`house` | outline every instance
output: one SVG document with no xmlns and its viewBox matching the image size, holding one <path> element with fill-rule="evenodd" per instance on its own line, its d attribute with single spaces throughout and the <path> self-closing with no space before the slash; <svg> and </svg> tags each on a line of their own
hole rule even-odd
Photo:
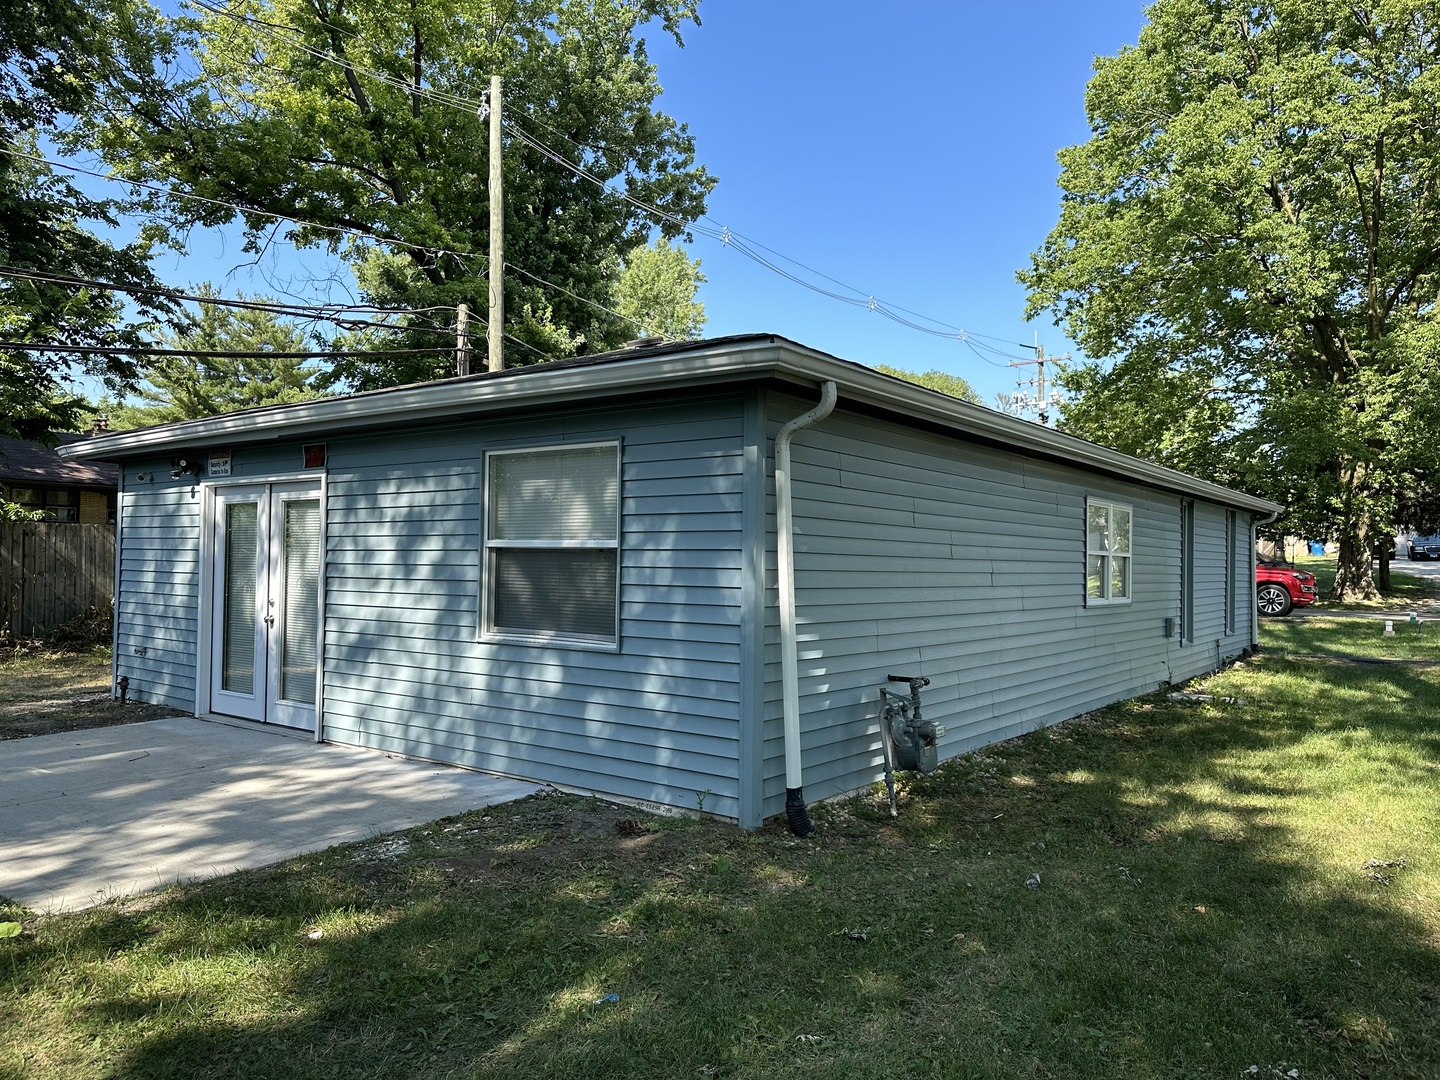
<svg viewBox="0 0 1440 1080">
<path fill-rule="evenodd" d="M 47 511 L 48 520 L 86 524 L 115 523 L 118 480 L 117 465 L 96 461 L 66 460 L 45 445 L 16 438 L 0 437 L 0 500 L 16 503 L 27 509 Z M 61 446 L 76 444 L 90 435 L 62 434 L 57 437 Z"/>
<path fill-rule="evenodd" d="M 925 715 L 946 727 L 939 754 L 945 758 L 1212 670 L 1254 643 L 1253 533 L 1279 506 L 913 385 L 774 336 L 755 335 L 635 347 L 603 355 L 98 436 L 61 453 L 123 462 L 115 672 L 134 697 L 213 715 L 312 731 L 316 738 L 522 777 L 663 809 L 699 807 L 751 827 L 785 809 L 788 797 L 814 801 L 867 787 L 882 775 L 878 689 L 892 673 L 929 677 Z"/>
</svg>

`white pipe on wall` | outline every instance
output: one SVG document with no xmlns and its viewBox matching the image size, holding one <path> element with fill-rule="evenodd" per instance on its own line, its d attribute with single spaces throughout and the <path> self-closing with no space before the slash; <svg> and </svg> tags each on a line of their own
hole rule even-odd
<svg viewBox="0 0 1440 1080">
<path fill-rule="evenodd" d="M 787 812 L 792 830 L 801 836 L 811 831 L 803 800 L 798 687 L 798 671 L 793 552 L 793 522 L 791 502 L 791 441 L 797 432 L 828 417 L 836 405 L 837 389 L 834 380 L 822 383 L 821 401 L 816 407 L 786 423 L 777 434 L 775 446 L 775 475 L 779 604 L 781 641 L 783 717 L 787 798 Z"/>
<path fill-rule="evenodd" d="M 1259 647 L 1258 585 L 1255 574 L 1256 554 L 1259 528 L 1271 524 L 1278 518 L 1281 511 L 1277 510 L 1260 519 L 1251 515 L 1250 540 L 1250 602 L 1251 644 L 1252 650 Z"/>
</svg>

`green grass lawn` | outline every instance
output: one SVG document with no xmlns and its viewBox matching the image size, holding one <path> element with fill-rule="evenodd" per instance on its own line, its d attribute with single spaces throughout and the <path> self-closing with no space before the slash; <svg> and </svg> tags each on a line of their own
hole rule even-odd
<svg viewBox="0 0 1440 1080">
<path fill-rule="evenodd" d="M 704 821 L 649 819 L 591 800 L 551 795 L 253 871 L 71 915 L 25 919 L 24 935 L 0 942 L 0 1077 L 798 1077 L 1432 1078 L 1440 1075 L 1440 677 L 1440 638 L 1403 631 L 1390 640 L 1370 621 L 1267 620 L 1264 653 L 1192 687 L 1216 696 L 1210 703 L 1144 698 L 972 755 L 906 784 L 897 821 L 878 794 L 813 810 L 821 834 L 801 842 L 777 826 L 753 835 Z"/>
<path fill-rule="evenodd" d="M 1391 560 L 1391 588 L 1380 601 L 1347 601 L 1338 605 L 1326 604 L 1324 599 L 1332 588 L 1336 574 L 1336 555 L 1315 556 L 1297 555 L 1292 565 L 1315 575 L 1322 606 L 1339 610 L 1404 609 L 1410 602 L 1436 600 L 1436 584 L 1433 580 L 1405 572 L 1409 560 Z"/>
</svg>

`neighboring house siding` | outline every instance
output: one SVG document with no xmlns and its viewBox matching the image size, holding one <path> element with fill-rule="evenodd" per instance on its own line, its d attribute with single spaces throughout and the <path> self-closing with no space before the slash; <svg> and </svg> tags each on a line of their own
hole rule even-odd
<svg viewBox="0 0 1440 1080">
<path fill-rule="evenodd" d="M 117 597 L 116 675 L 130 678 L 129 693 L 133 699 L 193 711 L 195 707 L 198 597 L 199 593 L 199 498 L 193 484 L 168 480 L 169 462 L 141 462 L 126 466 L 127 491 L 121 497 L 117 539 L 120 569 Z M 154 474 L 154 484 L 136 485 L 135 474 L 148 471 Z"/>
<path fill-rule="evenodd" d="M 1196 644 L 1164 637 L 1165 619 L 1180 613 L 1179 499 L 1143 487 L 841 411 L 797 436 L 794 443 L 795 554 L 805 795 L 811 801 L 864 787 L 881 776 L 878 691 L 888 673 L 929 676 L 933 684 L 923 694 L 926 716 L 946 726 L 942 758 L 1019 734 L 1217 666 L 1217 655 L 1234 655 L 1248 643 L 1248 621 L 1238 619 L 1237 634 L 1216 645 L 1223 627 L 1223 512 L 1207 506 L 1197 518 L 1197 599 Z M 1132 597 L 1129 603 L 1085 606 L 1085 500 L 1087 495 L 1133 507 Z M 779 634 L 774 615 L 774 570 L 767 577 L 763 791 L 766 815 L 782 811 L 784 792 Z M 812 403 L 776 395 L 768 410 L 768 435 Z"/>
<path fill-rule="evenodd" d="M 742 401 L 733 400 L 590 412 L 362 439 L 334 439 L 329 443 L 324 737 L 669 806 L 691 806 L 737 818 L 744 462 Z M 484 450 L 621 439 L 620 651 L 479 641 Z"/>
</svg>

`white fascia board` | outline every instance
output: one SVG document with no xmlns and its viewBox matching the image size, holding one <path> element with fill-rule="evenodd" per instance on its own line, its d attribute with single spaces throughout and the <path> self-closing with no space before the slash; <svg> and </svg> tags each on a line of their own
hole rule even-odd
<svg viewBox="0 0 1440 1080">
<path fill-rule="evenodd" d="M 785 365 L 794 373 L 815 381 L 817 386 L 826 379 L 840 380 L 843 398 L 868 403 L 978 436 L 1031 453 L 1229 506 L 1275 516 L 1284 509 L 1283 505 L 1216 484 L 1066 434 L 888 376 L 863 366 L 846 364 L 852 371 L 837 378 L 834 359 L 814 354 L 822 363 L 805 360 Z"/>
<path fill-rule="evenodd" d="M 323 437 L 361 426 L 402 425 L 484 413 L 600 399 L 617 394 L 673 389 L 745 379 L 783 378 L 819 388 L 826 380 L 838 383 L 842 404 L 848 399 L 1056 460 L 1258 513 L 1276 514 L 1282 506 L 922 387 L 775 336 L 757 335 L 671 353 L 571 367 L 535 367 L 513 376 L 462 378 L 255 410 L 99 436 L 59 448 L 61 457 L 114 460 L 208 443 L 269 441 Z"/>
<path fill-rule="evenodd" d="M 552 369 L 526 368 L 523 375 L 453 379 L 293 404 L 267 407 L 93 437 L 61 449 L 62 456 L 106 460 L 229 440 L 256 442 L 324 436 L 358 426 L 398 425 L 494 411 L 597 398 L 630 391 L 667 389 L 765 373 L 766 363 L 756 357 L 757 352 L 779 357 L 781 349 L 767 340 L 754 343 L 729 343 L 710 349 L 695 349 L 673 355 Z"/>
</svg>

